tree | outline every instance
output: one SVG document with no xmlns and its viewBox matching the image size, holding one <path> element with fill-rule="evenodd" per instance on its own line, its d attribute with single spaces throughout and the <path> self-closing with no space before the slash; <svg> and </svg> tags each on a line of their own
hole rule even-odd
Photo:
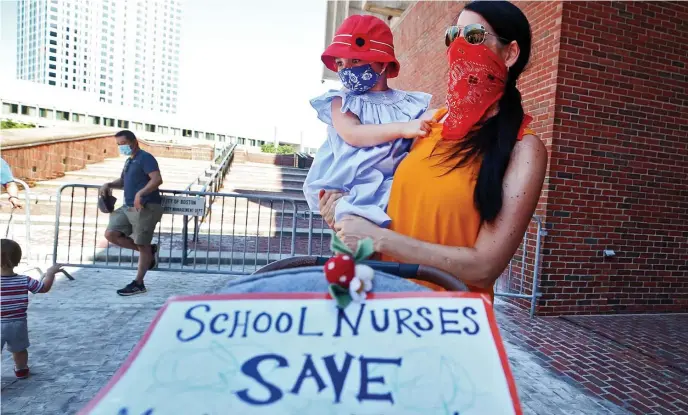
<svg viewBox="0 0 688 415">
<path fill-rule="evenodd" d="M 16 122 L 12 120 L 4 120 L 0 121 L 0 129 L 7 129 L 28 128 L 34 128 L 37 126 L 34 124 L 30 123 L 26 123 Z"/>
</svg>

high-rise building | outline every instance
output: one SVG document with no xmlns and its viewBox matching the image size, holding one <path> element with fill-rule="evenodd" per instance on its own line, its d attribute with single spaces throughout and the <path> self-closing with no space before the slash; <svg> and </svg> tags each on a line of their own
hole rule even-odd
<svg viewBox="0 0 688 415">
<path fill-rule="evenodd" d="M 176 113 L 179 75 L 179 59 L 182 4 L 180 0 L 19 0 L 17 14 L 17 78 L 81 91 L 94 96 L 98 101 L 167 113 Z"/>
</svg>

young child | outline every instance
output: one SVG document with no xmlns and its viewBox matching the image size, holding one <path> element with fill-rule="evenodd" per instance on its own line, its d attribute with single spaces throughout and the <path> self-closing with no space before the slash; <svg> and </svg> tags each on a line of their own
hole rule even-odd
<svg viewBox="0 0 688 415">
<path fill-rule="evenodd" d="M 410 147 L 411 139 L 425 136 L 430 130 L 429 122 L 417 120 L 427 109 L 431 98 L 429 94 L 390 89 L 387 85 L 387 79 L 397 77 L 400 67 L 395 57 L 392 32 L 383 21 L 373 16 L 354 15 L 347 18 L 338 29 L 331 44 L 326 48 L 321 58 L 326 67 L 337 72 L 345 88 L 340 91 L 331 91 L 312 100 L 311 104 L 318 114 L 319 119 L 328 125 L 328 138 L 317 153 L 304 184 L 304 193 L 311 211 L 318 212 L 318 201 L 322 190 L 339 190 L 347 193 L 336 206 L 335 219 L 339 220 L 346 215 L 358 215 L 384 227 L 389 225 L 390 219 L 385 212 L 387 207 L 393 174 L 397 166 L 406 155 Z"/>
<path fill-rule="evenodd" d="M 1 282 L 1 349 L 7 344 L 8 350 L 12 353 L 15 364 L 14 370 L 17 378 L 24 379 L 29 376 L 28 357 L 27 349 L 29 345 L 27 321 L 28 291 L 34 293 L 47 293 L 51 288 L 56 273 L 62 269 L 57 263 L 48 269 L 42 282 L 36 280 L 24 275 L 17 275 L 13 270 L 21 262 L 22 252 L 20 246 L 15 241 L 8 239 L 2 239 L 0 248 Z"/>
</svg>

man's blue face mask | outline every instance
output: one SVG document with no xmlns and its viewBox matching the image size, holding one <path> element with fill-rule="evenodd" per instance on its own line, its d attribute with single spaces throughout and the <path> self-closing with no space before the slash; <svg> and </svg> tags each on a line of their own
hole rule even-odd
<svg viewBox="0 0 688 415">
<path fill-rule="evenodd" d="M 132 154 L 132 150 L 130 146 L 131 145 L 125 144 L 123 145 L 118 145 L 119 150 L 120 154 L 124 155 L 128 155 L 127 156 Z"/>
</svg>

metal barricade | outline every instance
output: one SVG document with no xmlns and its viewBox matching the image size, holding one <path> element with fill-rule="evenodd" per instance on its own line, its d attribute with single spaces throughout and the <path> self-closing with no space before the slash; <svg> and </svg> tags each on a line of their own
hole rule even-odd
<svg viewBox="0 0 688 415">
<path fill-rule="evenodd" d="M 218 192 L 221 188 L 226 175 L 233 159 L 236 144 L 229 144 L 215 157 L 214 161 L 217 165 L 210 177 L 206 179 L 207 175 L 205 173 L 197 178 L 185 188 L 186 191 L 191 191 L 193 186 L 204 183 L 200 191 L 204 193 L 211 192 Z M 198 238 L 199 220 L 202 223 L 205 219 L 204 215 L 200 220 L 198 216 L 188 217 L 184 217 L 183 233 L 183 241 L 188 241 L 189 223 L 193 219 L 194 225 L 193 241 L 195 242 Z M 206 196 L 206 204 L 209 205 L 215 202 L 213 196 Z M 183 246 L 183 256 L 185 261 L 188 254 L 188 245 Z"/>
<path fill-rule="evenodd" d="M 309 239 L 306 221 L 297 216 L 298 199 L 282 198 L 231 193 L 161 190 L 163 196 L 201 197 L 214 202 L 206 204 L 197 229 L 185 234 L 183 230 L 188 214 L 165 214 L 157 227 L 153 243 L 158 244 L 158 269 L 166 271 L 238 274 L 248 274 L 267 263 L 290 256 L 307 254 L 305 241 Z M 136 252 L 114 246 L 107 241 L 104 236 L 109 216 L 100 212 L 97 207 L 98 185 L 67 184 L 58 189 L 53 252 L 54 261 L 65 265 L 89 268 L 106 268 L 135 269 L 139 258 Z M 193 233 L 197 235 L 196 240 L 188 240 Z"/>
<path fill-rule="evenodd" d="M 310 212 L 302 199 L 216 192 L 160 190 L 163 196 L 181 196 L 191 198 L 205 198 L 205 210 L 199 215 L 165 213 L 157 228 L 154 243 L 158 245 L 158 269 L 164 271 L 213 273 L 239 275 L 248 274 L 270 262 L 291 256 L 303 255 L 330 256 L 331 231 L 321 216 Z M 137 269 L 137 253 L 111 245 L 104 236 L 107 225 L 107 215 L 102 214 L 97 207 L 98 185 L 67 184 L 58 190 L 53 253 L 54 262 L 70 266 L 101 268 Z M 495 284 L 495 296 L 510 298 L 529 303 L 530 315 L 534 315 L 537 299 L 541 294 L 538 289 L 541 240 L 546 233 L 541 218 L 536 216 L 532 220 L 521 245 L 505 270 Z M 193 232 L 187 229 L 194 225 Z"/>
<path fill-rule="evenodd" d="M 534 317 L 538 297 L 540 297 L 539 286 L 540 253 L 542 238 L 546 234 L 541 217 L 535 215 L 531 221 L 520 246 L 499 279 L 495 283 L 494 288 L 495 296 L 500 297 L 511 298 L 529 301 L 528 305 L 530 312 L 530 316 Z"/>
<path fill-rule="evenodd" d="M 6 227 L 4 237 L 15 240 L 23 249 L 22 263 L 30 266 L 33 260 L 31 234 L 31 217 L 30 210 L 32 199 L 30 189 L 27 183 L 19 179 L 14 178 L 13 181 L 21 186 L 24 191 L 24 235 L 18 234 L 15 229 L 14 209 L 11 210 Z M 22 270 L 21 273 L 25 273 L 34 270 L 38 271 L 42 278 L 44 274 L 40 267 L 36 266 Z M 40 258 L 36 258 L 37 262 Z"/>
</svg>

